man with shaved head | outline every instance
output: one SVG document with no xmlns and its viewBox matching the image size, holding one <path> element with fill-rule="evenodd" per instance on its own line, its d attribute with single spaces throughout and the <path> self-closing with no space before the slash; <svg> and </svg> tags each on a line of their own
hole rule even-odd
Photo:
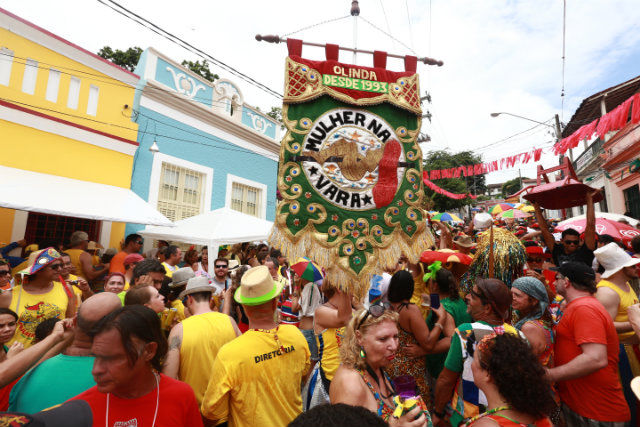
<svg viewBox="0 0 640 427">
<path fill-rule="evenodd" d="M 121 307 L 121 302 L 116 294 L 109 292 L 103 292 L 90 297 L 83 302 L 78 312 L 74 339 L 70 346 L 60 354 L 45 361 L 24 375 L 22 379 L 13 387 L 10 397 L 10 408 L 17 412 L 34 413 L 58 404 L 62 403 L 95 385 L 92 373 L 94 357 L 90 355 L 92 343 L 91 330 L 103 317 Z"/>
</svg>

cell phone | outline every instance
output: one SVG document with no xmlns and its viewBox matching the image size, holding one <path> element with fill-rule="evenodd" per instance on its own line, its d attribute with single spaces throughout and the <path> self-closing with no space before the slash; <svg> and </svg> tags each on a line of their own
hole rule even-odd
<svg viewBox="0 0 640 427">
<path fill-rule="evenodd" d="M 439 294 L 435 293 L 431 293 L 433 294 L 430 294 L 430 298 L 431 308 L 434 309 L 438 309 L 440 306 L 440 301 Z"/>
<path fill-rule="evenodd" d="M 535 272 L 539 274 L 542 274 L 542 269 L 534 269 Z"/>
<path fill-rule="evenodd" d="M 66 281 L 66 283 L 73 285 L 78 285 L 78 280 L 70 280 Z"/>
</svg>

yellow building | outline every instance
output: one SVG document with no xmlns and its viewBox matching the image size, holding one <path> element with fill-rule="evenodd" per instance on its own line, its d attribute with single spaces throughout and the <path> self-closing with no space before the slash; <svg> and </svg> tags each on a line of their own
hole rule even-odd
<svg viewBox="0 0 640 427">
<path fill-rule="evenodd" d="M 148 206 L 133 208 L 141 201 L 129 190 L 134 156 L 138 147 L 137 139 L 138 125 L 131 120 L 131 110 L 139 77 L 86 50 L 0 8 L 0 153 L 0 243 L 7 243 L 25 237 L 28 242 L 51 241 L 66 243 L 74 230 L 89 232 L 89 237 L 107 247 L 117 247 L 124 234 L 125 222 L 162 223 L 163 218 L 152 218 L 157 211 L 147 212 L 149 220 L 135 218 Z"/>
</svg>

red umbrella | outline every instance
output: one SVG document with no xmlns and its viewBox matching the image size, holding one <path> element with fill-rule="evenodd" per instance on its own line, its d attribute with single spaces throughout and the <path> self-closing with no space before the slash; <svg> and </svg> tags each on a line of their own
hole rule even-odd
<svg viewBox="0 0 640 427">
<path fill-rule="evenodd" d="M 623 242 L 628 246 L 631 239 L 636 236 L 640 235 L 640 230 L 620 222 L 604 218 L 596 218 L 596 234 L 606 234 L 610 235 L 615 239 Z M 575 230 L 582 234 L 584 232 L 586 225 L 586 221 L 585 217 L 580 219 L 569 219 L 562 222 L 554 228 L 556 232 L 560 232 L 570 228 Z"/>
<path fill-rule="evenodd" d="M 472 257 L 460 252 L 447 249 L 442 249 L 434 251 L 424 251 L 421 255 L 420 261 L 426 265 L 425 268 L 430 264 L 436 261 L 440 261 L 444 267 L 448 269 L 458 278 L 462 276 L 468 269 L 473 259 Z"/>
</svg>

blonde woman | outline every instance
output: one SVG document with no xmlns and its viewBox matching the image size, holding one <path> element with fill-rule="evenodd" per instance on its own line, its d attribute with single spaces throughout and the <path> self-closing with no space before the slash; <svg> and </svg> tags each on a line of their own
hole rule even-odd
<svg viewBox="0 0 640 427">
<path fill-rule="evenodd" d="M 341 364 L 334 377 L 330 389 L 330 400 L 332 404 L 341 403 L 356 406 L 362 406 L 377 414 L 391 426 L 423 427 L 431 424 L 428 416 L 421 414 L 418 407 L 398 418 L 394 418 L 392 414 L 395 408 L 394 397 L 396 393 L 392 382 L 383 369 L 391 364 L 398 348 L 398 314 L 387 305 L 373 305 L 367 310 L 359 310 L 346 328 L 344 340 L 340 348 Z M 419 414 L 418 418 L 414 419 Z"/>
</svg>

